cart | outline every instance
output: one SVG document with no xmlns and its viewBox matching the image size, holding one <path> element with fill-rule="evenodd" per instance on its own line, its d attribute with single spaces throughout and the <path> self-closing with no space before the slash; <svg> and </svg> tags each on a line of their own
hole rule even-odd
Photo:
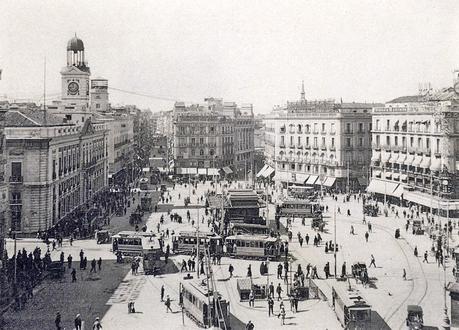
<svg viewBox="0 0 459 330">
<path fill-rule="evenodd" d="M 97 232 L 96 236 L 97 244 L 103 244 L 110 243 L 111 239 L 111 238 L 110 234 L 108 230 L 101 230 Z"/>
<path fill-rule="evenodd" d="M 408 305 L 407 308 L 407 313 L 406 324 L 408 328 L 408 329 L 413 330 L 423 329 L 423 311 L 421 306 L 415 305 Z"/>
<path fill-rule="evenodd" d="M 251 292 L 252 286 L 252 282 L 250 278 L 245 278 L 241 279 L 237 279 L 237 288 L 239 293 L 240 301 L 245 301 L 249 300 L 250 290 Z"/>
<path fill-rule="evenodd" d="M 423 235 L 424 233 L 424 229 L 421 221 L 419 220 L 415 220 L 414 219 L 412 227 L 414 236 L 415 235 Z"/>
</svg>

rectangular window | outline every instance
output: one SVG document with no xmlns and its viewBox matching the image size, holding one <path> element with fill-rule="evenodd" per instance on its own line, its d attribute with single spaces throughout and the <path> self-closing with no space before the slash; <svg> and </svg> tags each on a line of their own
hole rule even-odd
<svg viewBox="0 0 459 330">
<path fill-rule="evenodd" d="M 362 147 L 363 145 L 363 138 L 359 138 L 359 146 Z"/>
<path fill-rule="evenodd" d="M 318 124 L 316 123 L 314 123 L 314 132 L 318 132 Z"/>
<path fill-rule="evenodd" d="M 22 175 L 22 163 L 20 162 L 11 162 L 11 176 L 16 178 L 20 178 Z"/>
<path fill-rule="evenodd" d="M 359 131 L 360 133 L 364 131 L 363 127 L 363 123 L 359 123 Z"/>
<path fill-rule="evenodd" d="M 376 130 L 379 130 L 380 128 L 380 121 L 378 118 L 376 121 Z"/>
<path fill-rule="evenodd" d="M 406 148 L 406 137 L 402 137 L 402 147 L 405 148 Z"/>
<path fill-rule="evenodd" d="M 314 137 L 314 147 L 317 147 L 318 145 L 318 138 L 316 137 Z"/>
<path fill-rule="evenodd" d="M 436 151 L 434 152 L 439 153 L 440 147 L 440 139 L 436 139 Z"/>
<path fill-rule="evenodd" d="M 351 124 L 350 123 L 346 123 L 346 133 L 351 133 Z"/>
<path fill-rule="evenodd" d="M 430 149 L 430 139 L 428 138 L 426 138 L 426 148 L 429 149 Z"/>
<path fill-rule="evenodd" d="M 414 138 L 412 137 L 410 137 L 410 147 L 413 147 L 414 143 Z"/>
<path fill-rule="evenodd" d="M 390 146 L 390 136 L 386 136 L 386 146 Z"/>
<path fill-rule="evenodd" d="M 347 147 L 351 147 L 351 138 L 346 138 L 346 145 Z"/>
<path fill-rule="evenodd" d="M 376 144 L 379 148 L 380 144 L 380 135 L 376 135 Z"/>
<path fill-rule="evenodd" d="M 322 132 L 325 132 L 325 123 L 322 123 Z"/>
<path fill-rule="evenodd" d="M 335 123 L 331 123 L 331 133 L 335 133 Z"/>
<path fill-rule="evenodd" d="M 390 129 L 390 120 L 386 120 L 386 130 L 389 131 Z"/>
<path fill-rule="evenodd" d="M 306 137 L 306 146 L 309 146 L 310 142 L 309 144 L 309 137 Z"/>
<path fill-rule="evenodd" d="M 331 141 L 331 146 L 334 147 L 335 145 L 335 138 L 332 138 Z"/>
<path fill-rule="evenodd" d="M 394 139 L 394 145 L 397 146 L 398 146 L 398 136 L 395 136 Z"/>
</svg>

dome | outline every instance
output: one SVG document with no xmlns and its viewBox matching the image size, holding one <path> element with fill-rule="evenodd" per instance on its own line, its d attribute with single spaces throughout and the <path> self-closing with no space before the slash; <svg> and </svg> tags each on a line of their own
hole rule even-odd
<svg viewBox="0 0 459 330">
<path fill-rule="evenodd" d="M 67 51 L 73 51 L 75 52 L 80 51 L 84 51 L 84 45 L 82 40 L 80 39 L 75 35 L 73 38 L 68 41 L 67 47 Z"/>
</svg>

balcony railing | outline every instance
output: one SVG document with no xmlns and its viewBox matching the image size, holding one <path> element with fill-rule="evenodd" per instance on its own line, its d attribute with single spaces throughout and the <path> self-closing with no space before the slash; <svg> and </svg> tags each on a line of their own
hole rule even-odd
<svg viewBox="0 0 459 330">
<path fill-rule="evenodd" d="M 23 176 L 10 176 L 9 178 L 9 182 L 14 183 L 22 183 L 23 181 Z"/>
<path fill-rule="evenodd" d="M 317 149 L 315 150 L 319 149 L 319 146 L 318 145 L 313 145 L 313 149 Z"/>
<path fill-rule="evenodd" d="M 289 143 L 289 148 L 293 148 L 294 149 L 295 148 L 295 144 L 291 143 L 290 145 Z"/>
<path fill-rule="evenodd" d="M 307 144 L 309 145 L 305 145 L 304 148 L 305 149 L 311 150 L 309 149 L 311 149 L 311 145 Z"/>
<path fill-rule="evenodd" d="M 9 204 L 12 205 L 22 205 L 22 199 L 14 199 L 10 200 Z"/>
<path fill-rule="evenodd" d="M 320 149 L 321 147 L 321 150 L 326 150 L 327 148 L 327 146 L 325 145 L 321 145 Z"/>
<path fill-rule="evenodd" d="M 330 146 L 329 149 L 331 151 L 336 151 L 336 147 L 334 146 Z"/>
<path fill-rule="evenodd" d="M 303 145 L 299 143 L 297 145 L 298 150 L 299 149 L 303 149 Z"/>
</svg>

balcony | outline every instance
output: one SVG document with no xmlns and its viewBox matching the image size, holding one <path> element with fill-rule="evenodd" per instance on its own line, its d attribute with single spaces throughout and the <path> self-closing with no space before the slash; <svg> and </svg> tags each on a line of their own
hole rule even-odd
<svg viewBox="0 0 459 330">
<path fill-rule="evenodd" d="M 328 133 L 324 130 L 323 129 L 320 133 L 323 135 L 326 135 Z"/>
<path fill-rule="evenodd" d="M 328 134 L 333 135 L 337 134 L 336 133 L 336 131 L 332 131 Z"/>
<path fill-rule="evenodd" d="M 336 151 L 336 147 L 334 146 L 330 146 L 329 149 L 331 151 Z"/>
<path fill-rule="evenodd" d="M 295 143 L 294 145 L 293 143 L 289 145 L 289 148 L 294 149 L 295 147 Z"/>
<path fill-rule="evenodd" d="M 280 132 L 281 134 L 285 134 L 286 132 L 286 131 L 285 127 L 281 128 L 280 127 Z"/>
<path fill-rule="evenodd" d="M 279 146 L 281 148 L 285 148 L 286 147 L 284 143 L 280 143 Z"/>
<path fill-rule="evenodd" d="M 313 131 L 313 134 L 317 135 L 318 133 L 319 135 L 319 131 Z"/>
<path fill-rule="evenodd" d="M 326 150 L 327 148 L 327 146 L 323 144 L 323 145 L 320 146 L 321 151 L 322 150 Z"/>
<path fill-rule="evenodd" d="M 311 150 L 309 149 L 311 149 L 311 145 L 307 144 L 309 145 L 305 145 L 304 148 L 305 149 Z"/>
<path fill-rule="evenodd" d="M 23 177 L 21 176 L 10 176 L 9 178 L 9 182 L 12 183 L 22 183 L 23 181 Z"/>
<path fill-rule="evenodd" d="M 299 143 L 297 145 L 298 150 L 299 149 L 303 149 L 303 145 Z"/>
<path fill-rule="evenodd" d="M 346 146 L 343 148 L 347 151 L 352 151 L 353 149 L 353 147 L 351 146 Z"/>
<path fill-rule="evenodd" d="M 353 130 L 345 130 L 344 134 L 354 134 Z"/>
<path fill-rule="evenodd" d="M 313 149 L 318 150 L 319 148 L 319 146 L 318 145 L 314 145 L 313 148 Z"/>
<path fill-rule="evenodd" d="M 302 129 L 298 129 L 297 132 L 299 134 L 303 134 L 303 133 Z"/>
<path fill-rule="evenodd" d="M 306 131 L 305 129 L 305 134 L 310 134 L 311 132 L 311 130 L 307 129 Z"/>
<path fill-rule="evenodd" d="M 363 130 L 359 130 L 358 129 L 357 134 L 363 134 L 366 132 Z"/>
<path fill-rule="evenodd" d="M 22 199 L 11 199 L 9 202 L 10 205 L 22 205 Z"/>
</svg>

